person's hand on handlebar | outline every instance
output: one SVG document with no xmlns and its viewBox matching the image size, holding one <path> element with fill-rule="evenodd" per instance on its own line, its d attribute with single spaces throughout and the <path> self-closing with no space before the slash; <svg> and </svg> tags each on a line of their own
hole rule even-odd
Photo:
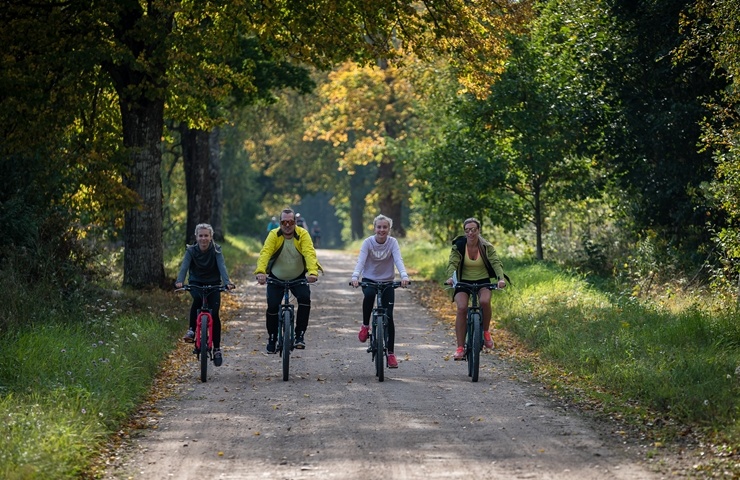
<svg viewBox="0 0 740 480">
<path fill-rule="evenodd" d="M 403 278 L 401 281 L 401 287 L 403 288 L 407 288 L 410 283 L 410 279 L 408 278 Z"/>
<path fill-rule="evenodd" d="M 506 286 L 506 281 L 503 279 L 499 279 L 498 282 L 498 288 L 501 289 L 505 288 Z"/>
<path fill-rule="evenodd" d="M 357 288 L 359 286 L 359 282 L 358 279 L 354 278 L 352 280 L 351 278 L 350 284 L 355 288 Z"/>
<path fill-rule="evenodd" d="M 452 277 L 448 278 L 445 282 L 445 284 L 452 286 L 454 282 Z"/>
<path fill-rule="evenodd" d="M 183 282 L 177 282 L 176 284 L 175 282 L 175 287 L 178 288 L 178 289 L 183 287 Z"/>
<path fill-rule="evenodd" d="M 266 275 L 262 273 L 256 275 L 256 279 L 257 281 L 260 285 L 264 285 L 266 282 Z"/>
<path fill-rule="evenodd" d="M 309 283 L 315 283 L 318 279 L 317 275 L 311 274 L 310 273 L 307 277 L 308 284 Z"/>
<path fill-rule="evenodd" d="M 234 290 L 236 288 L 234 283 L 227 283 L 226 286 L 227 290 Z"/>
</svg>

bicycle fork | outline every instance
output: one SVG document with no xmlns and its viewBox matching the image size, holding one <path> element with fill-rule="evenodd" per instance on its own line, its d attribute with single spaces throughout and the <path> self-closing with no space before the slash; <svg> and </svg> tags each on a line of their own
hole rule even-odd
<svg viewBox="0 0 740 480">
<path fill-rule="evenodd" d="M 282 352 L 283 346 L 287 344 L 292 351 L 294 347 L 292 340 L 294 338 L 295 318 L 294 305 L 290 304 L 282 304 L 279 310 L 278 319 L 279 323 L 278 328 L 277 352 Z M 286 312 L 290 317 L 289 326 L 286 327 L 285 322 L 285 316 Z"/>
<path fill-rule="evenodd" d="M 203 311 L 198 314 L 196 322 L 195 343 L 194 352 L 198 357 L 202 354 L 207 354 L 210 358 L 212 353 L 213 331 L 213 319 L 209 312 Z M 208 344 L 203 348 L 201 339 L 202 337 L 202 331 L 204 319 L 207 324 Z"/>
<path fill-rule="evenodd" d="M 386 316 L 384 307 L 376 307 L 376 309 L 373 313 L 372 319 L 371 340 L 369 345 L 367 351 L 373 353 L 373 357 L 378 354 L 383 355 L 387 341 L 387 326 L 383 325 L 385 328 L 382 329 L 384 338 L 382 343 L 384 351 L 378 352 L 376 338 L 377 340 L 378 323 L 383 322 Z"/>
</svg>

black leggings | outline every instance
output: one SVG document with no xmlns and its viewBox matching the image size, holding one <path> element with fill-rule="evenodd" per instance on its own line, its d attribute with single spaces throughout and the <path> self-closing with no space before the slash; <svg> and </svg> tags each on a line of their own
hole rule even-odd
<svg viewBox="0 0 740 480">
<path fill-rule="evenodd" d="M 381 298 L 381 304 L 385 307 L 388 320 L 388 343 L 387 347 L 390 352 L 394 352 L 395 334 L 395 329 L 393 317 L 393 309 L 395 297 L 395 288 L 389 287 L 383 291 Z M 363 287 L 363 292 L 364 296 L 363 303 L 363 325 L 369 325 L 372 311 L 375 306 L 377 289 L 374 287 Z M 371 279 L 363 278 L 362 282 L 376 282 Z"/>
<path fill-rule="evenodd" d="M 219 314 L 220 304 L 220 290 L 214 290 L 207 295 L 208 305 L 211 310 L 211 314 L 213 321 L 213 344 L 214 348 L 220 348 L 221 334 L 221 323 Z M 202 298 L 201 293 L 197 288 L 190 291 L 193 301 L 191 306 L 189 322 L 191 330 L 195 331 L 198 311 L 198 309 L 202 307 Z"/>
<path fill-rule="evenodd" d="M 278 285 L 267 283 L 267 299 L 266 326 L 268 335 L 277 337 L 278 329 L 278 315 L 280 305 L 283 299 L 284 288 L 282 285 Z M 303 285 L 294 285 L 290 290 L 295 297 L 298 304 L 295 328 L 296 334 L 300 334 L 305 333 L 308 325 L 311 305 L 310 288 L 307 284 Z M 300 276 L 293 280 L 306 277 Z"/>
</svg>

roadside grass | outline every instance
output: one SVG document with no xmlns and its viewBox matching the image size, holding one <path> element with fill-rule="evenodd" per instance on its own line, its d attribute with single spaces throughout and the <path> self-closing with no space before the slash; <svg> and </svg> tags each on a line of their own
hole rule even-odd
<svg viewBox="0 0 740 480">
<path fill-rule="evenodd" d="M 2 334 L 3 354 L 0 358 L 0 437 L 0 479 L 74 479 L 86 474 L 104 444 L 136 411 L 147 396 L 163 362 L 175 348 L 187 324 L 190 296 L 161 291 L 105 290 L 94 287 L 78 298 L 64 298 L 64 294 L 53 294 L 59 288 L 50 282 L 22 288 L 19 283 L 0 279 L 0 287 L 14 299 L 11 312 L 15 320 Z M 229 237 L 223 246 L 230 275 L 235 283 L 251 260 L 257 241 Z M 175 277 L 181 256 L 167 263 L 168 276 Z"/>
<path fill-rule="evenodd" d="M 590 287 L 586 280 L 540 264 L 515 264 L 513 275 L 518 282 L 508 295 L 497 297 L 496 311 L 501 312 L 499 322 L 544 358 L 573 374 L 620 398 L 622 402 L 638 402 L 649 409 L 666 415 L 678 422 L 727 432 L 732 437 L 736 436 L 735 418 L 740 406 L 740 332 L 734 311 L 707 312 L 694 305 L 672 313 L 657 304 L 613 295 Z"/>
</svg>

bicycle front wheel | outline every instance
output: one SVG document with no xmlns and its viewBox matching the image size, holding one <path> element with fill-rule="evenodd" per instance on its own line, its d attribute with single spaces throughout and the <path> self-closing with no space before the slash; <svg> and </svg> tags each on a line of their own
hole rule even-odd
<svg viewBox="0 0 740 480">
<path fill-rule="evenodd" d="M 200 336 L 200 377 L 202 382 L 207 382 L 207 374 L 209 354 L 208 345 L 208 329 L 211 322 L 210 316 L 206 314 L 201 315 Z"/>
<path fill-rule="evenodd" d="M 473 316 L 473 331 L 471 332 L 472 338 L 472 352 L 471 359 L 472 368 L 471 370 L 473 383 L 478 381 L 480 365 L 480 355 L 482 348 L 482 338 L 483 336 L 481 328 L 481 322 L 480 313 Z"/>
<path fill-rule="evenodd" d="M 381 383 L 384 381 L 384 370 L 385 348 L 385 316 L 378 316 L 376 319 L 377 324 L 376 329 L 375 343 L 376 353 L 375 359 L 376 375 Z"/>
<path fill-rule="evenodd" d="M 293 345 L 292 318 L 291 311 L 287 309 L 283 311 L 281 319 L 281 325 L 283 341 L 281 356 L 282 354 L 282 359 L 283 381 L 288 381 L 289 377 L 290 361 L 290 356 Z"/>
</svg>

